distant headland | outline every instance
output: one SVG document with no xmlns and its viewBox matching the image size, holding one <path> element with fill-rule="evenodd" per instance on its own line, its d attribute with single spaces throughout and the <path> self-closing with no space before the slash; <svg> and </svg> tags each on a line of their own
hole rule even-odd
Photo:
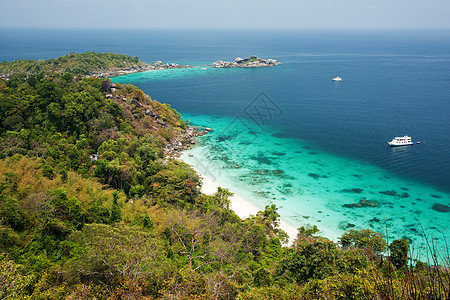
<svg viewBox="0 0 450 300">
<path fill-rule="evenodd" d="M 181 65 L 173 63 L 164 63 L 159 61 L 148 64 L 143 62 L 137 57 L 113 53 L 85 52 L 87 53 L 72 53 L 53 59 L 27 60 L 15 60 L 11 62 L 0 62 L 0 78 L 7 79 L 14 74 L 24 74 L 27 76 L 35 74 L 43 74 L 48 75 L 53 73 L 57 73 L 61 74 L 66 73 L 78 74 L 84 77 L 96 77 L 103 78 L 139 72 L 154 70 L 184 68 L 194 67 L 189 65 Z"/>
<path fill-rule="evenodd" d="M 25 74 L 26 77 L 35 74 L 43 74 L 48 75 L 54 73 L 70 73 L 82 75 L 84 77 L 95 77 L 104 78 L 146 71 L 170 69 L 193 68 L 196 66 L 190 65 L 181 65 L 174 63 L 166 63 L 159 61 L 148 64 L 143 62 L 137 57 L 133 57 L 126 55 L 111 53 L 86 52 L 81 54 L 71 53 L 55 59 L 27 60 L 15 60 L 11 62 L 0 62 L 0 78 L 8 79 L 14 74 Z M 274 59 L 265 59 L 253 56 L 243 59 L 239 57 L 230 62 L 219 60 L 210 65 L 205 66 L 220 68 L 226 68 L 245 67 L 249 68 L 260 67 L 270 67 L 281 64 Z"/>
</svg>

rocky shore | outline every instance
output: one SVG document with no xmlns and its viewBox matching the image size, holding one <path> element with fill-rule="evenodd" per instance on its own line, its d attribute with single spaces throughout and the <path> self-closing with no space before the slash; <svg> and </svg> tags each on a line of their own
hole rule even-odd
<svg viewBox="0 0 450 300">
<path fill-rule="evenodd" d="M 190 68 L 194 67 L 190 65 L 181 65 L 174 63 L 164 63 L 159 61 L 150 65 L 138 66 L 134 66 L 129 68 L 121 69 L 115 69 L 108 71 L 99 72 L 95 72 L 85 76 L 86 77 L 95 77 L 104 78 L 117 76 L 129 74 L 134 73 L 155 70 L 173 69 Z"/>
<path fill-rule="evenodd" d="M 158 113 L 158 109 L 151 105 L 151 99 L 149 96 L 145 95 L 140 99 L 133 94 L 130 95 L 126 89 L 124 89 L 122 85 L 113 83 L 108 79 L 102 80 L 101 92 L 105 94 L 105 98 L 110 99 L 118 103 L 120 103 L 138 115 L 144 115 L 148 117 L 147 119 L 146 125 L 156 131 L 163 128 L 173 129 L 173 121 L 171 122 Z M 209 132 L 213 131 L 211 128 L 186 125 L 182 131 L 172 130 L 176 132 L 170 139 L 170 140 L 163 148 L 165 154 L 171 156 L 179 156 L 181 151 L 189 149 L 196 144 L 195 137 L 201 136 Z M 116 127 L 114 131 L 119 131 Z"/>
<path fill-rule="evenodd" d="M 87 77 L 91 76 L 96 77 L 104 78 L 117 76 L 140 72 L 155 70 L 190 68 L 195 67 L 191 65 L 181 65 L 174 63 L 164 63 L 159 61 L 150 65 L 138 66 L 134 66 L 129 68 L 123 69 L 115 69 L 110 71 L 104 72 L 99 72 L 93 73 Z M 247 58 L 242 58 L 238 57 L 233 61 L 225 61 L 219 60 L 215 62 L 210 66 L 217 68 L 227 68 L 244 67 L 248 68 L 257 67 L 270 67 L 281 64 L 274 59 L 265 59 L 254 56 L 251 56 Z"/>
<path fill-rule="evenodd" d="M 225 61 L 219 60 L 215 62 L 214 62 L 212 66 L 216 68 L 229 68 L 244 67 L 248 68 L 261 67 L 270 67 L 281 64 L 282 63 L 278 62 L 274 59 L 266 59 L 260 58 L 256 56 L 251 56 L 247 58 L 242 58 L 238 57 L 233 61 Z"/>
<path fill-rule="evenodd" d="M 159 61 L 148 65 L 143 63 L 124 68 L 113 68 L 106 70 L 99 70 L 83 76 L 84 77 L 89 77 L 106 78 L 134 73 L 156 70 L 189 68 L 193 68 L 196 66 L 188 65 L 181 65 L 174 63 L 164 63 Z M 264 67 L 270 67 L 282 64 L 274 59 L 265 59 L 255 56 L 251 56 L 246 58 L 237 58 L 233 61 L 225 61 L 219 60 L 208 66 L 216 68 L 230 68 L 243 67 L 247 68 Z M 6 73 L 0 73 L 0 78 L 8 80 L 9 78 L 14 72 L 13 71 Z"/>
<path fill-rule="evenodd" d="M 195 137 L 202 136 L 213 130 L 211 128 L 193 127 L 188 125 L 184 131 L 177 137 L 171 140 L 171 142 L 165 146 L 164 151 L 167 155 L 172 156 L 179 156 L 183 150 L 189 149 L 196 144 Z"/>
<path fill-rule="evenodd" d="M 181 65 L 174 63 L 164 63 L 159 61 L 150 65 L 136 65 L 126 68 L 113 68 L 109 70 L 103 70 L 90 73 L 83 76 L 85 78 L 92 77 L 105 78 L 123 75 L 140 72 L 155 70 L 173 69 L 190 68 L 195 67 L 191 65 Z M 7 80 L 15 72 L 10 72 L 8 73 L 1 73 L 0 78 Z"/>
</svg>

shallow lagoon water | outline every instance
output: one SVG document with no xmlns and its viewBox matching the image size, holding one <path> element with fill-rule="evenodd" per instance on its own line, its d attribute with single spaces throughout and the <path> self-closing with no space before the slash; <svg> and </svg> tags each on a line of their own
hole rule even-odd
<svg viewBox="0 0 450 300">
<path fill-rule="evenodd" d="M 437 187 L 406 176 L 417 167 L 416 160 L 421 157 L 436 159 L 432 151 L 440 150 L 443 144 L 433 145 L 433 141 L 423 137 L 424 144 L 406 147 L 390 148 L 381 139 L 377 130 L 386 126 L 361 118 L 352 118 L 359 113 L 364 113 L 364 106 L 372 106 L 381 113 L 386 109 L 369 97 L 357 103 L 346 96 L 339 85 L 329 84 L 334 93 L 344 94 L 342 98 L 304 100 L 302 109 L 311 110 L 304 113 L 305 119 L 294 122 L 288 115 L 289 124 L 276 122 L 277 108 L 286 116 L 298 103 L 285 103 L 272 101 L 265 93 L 259 94 L 254 100 L 258 106 L 261 97 L 266 100 L 273 114 L 272 122 L 267 122 L 251 113 L 255 103 L 244 100 L 249 98 L 248 90 L 242 89 L 242 82 L 248 85 L 248 78 L 283 73 L 289 75 L 292 65 L 287 64 L 276 70 L 219 69 L 200 67 L 189 69 L 154 71 L 117 77 L 112 80 L 124 83 L 132 83 L 142 87 L 146 92 L 160 98 L 171 99 L 175 108 L 181 108 L 185 119 L 190 119 L 192 125 L 212 127 L 214 131 L 198 139 L 197 146 L 186 153 L 192 153 L 194 157 L 184 156 L 184 160 L 226 188 L 246 199 L 261 210 L 268 204 L 276 203 L 283 221 L 296 228 L 307 225 L 317 225 L 323 235 L 336 241 L 348 229 L 370 229 L 387 235 L 389 240 L 404 238 L 410 240 L 414 258 L 431 261 L 428 245 L 442 251 L 447 249 L 450 221 L 449 213 L 433 210 L 433 204 L 450 206 L 450 194 L 446 188 Z M 374 141 L 367 140 L 367 136 L 362 137 L 363 144 L 348 148 L 344 155 L 330 152 L 330 146 L 325 143 L 303 139 L 291 131 L 303 127 L 314 133 L 326 135 L 319 127 L 324 125 L 309 117 L 323 110 L 325 115 L 333 115 L 333 110 L 339 111 L 343 106 L 349 107 L 337 118 L 348 119 L 344 122 L 348 132 L 340 127 L 339 134 L 344 141 L 354 138 L 352 128 L 365 127 L 373 133 Z M 385 169 L 365 159 L 363 151 L 370 153 L 372 161 L 381 163 Z M 439 252 L 440 260 L 448 259 L 448 253 Z M 209 114 L 192 114 L 193 111 L 205 111 Z M 436 119 L 435 122 L 445 124 L 446 119 Z M 336 132 L 336 128 L 329 127 L 330 134 Z M 259 89 L 249 85 L 253 93 Z M 221 114 L 212 113 L 222 108 Z M 201 93 L 211 90 L 211 94 Z M 325 91 L 319 90 L 319 95 Z"/>
<path fill-rule="evenodd" d="M 347 229 L 371 229 L 388 235 L 389 240 L 405 238 L 411 241 L 415 256 L 427 261 L 427 241 L 436 245 L 438 249 L 445 249 L 450 223 L 448 213 L 434 211 L 432 206 L 437 203 L 449 203 L 450 195 L 426 185 L 397 177 L 380 168 L 361 161 L 345 159 L 325 152 L 306 141 L 290 138 L 275 128 L 262 128 L 254 125 L 250 119 L 199 115 L 189 115 L 193 125 L 213 127 L 214 131 L 198 139 L 198 145 L 185 153 L 192 153 L 193 157 L 185 156 L 184 160 L 220 184 L 243 197 L 260 209 L 269 204 L 276 204 L 282 219 L 290 225 L 296 228 L 307 225 L 317 225 L 323 235 L 335 240 Z M 392 151 L 409 151 L 407 147 L 403 149 L 391 147 Z"/>
<path fill-rule="evenodd" d="M 195 66 L 191 68 L 172 69 L 156 70 L 134 73 L 130 74 L 111 77 L 111 81 L 117 81 L 123 83 L 130 83 L 144 81 L 164 81 L 170 79 L 172 80 L 181 79 L 188 77 L 207 76 L 211 75 L 212 71 L 217 71 L 221 69 L 216 69 L 209 66 L 200 66 Z"/>
</svg>

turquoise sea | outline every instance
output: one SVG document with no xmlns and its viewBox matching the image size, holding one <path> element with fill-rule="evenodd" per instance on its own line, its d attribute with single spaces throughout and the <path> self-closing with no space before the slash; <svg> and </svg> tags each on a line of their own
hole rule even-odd
<svg viewBox="0 0 450 300">
<path fill-rule="evenodd" d="M 115 40 L 107 32 L 11 30 L 0 30 L 0 60 L 55 57 L 69 52 L 108 51 L 138 56 L 146 62 L 157 61 L 195 64 L 197 68 L 145 72 L 112 78 L 117 82 L 137 85 L 156 100 L 169 103 L 195 126 L 211 127 L 214 131 L 198 139 L 197 146 L 189 152 L 194 155 L 185 159 L 194 166 L 261 209 L 275 202 L 284 221 L 297 228 L 303 225 L 317 225 L 324 236 L 335 239 L 346 230 L 368 228 L 387 234 L 390 240 L 405 237 L 411 241 L 415 256 L 427 261 L 427 243 L 439 250 L 440 260 L 448 259 L 448 241 L 450 237 L 450 150 L 450 31 L 198 31 L 120 31 L 114 33 Z M 217 69 L 205 66 L 218 59 L 227 60 L 251 55 L 276 59 L 283 64 L 272 68 L 242 69 Z M 405 134 L 422 143 L 406 147 L 391 148 L 386 145 L 388 140 Z M 335 75 L 343 78 L 343 82 L 332 82 Z"/>
</svg>

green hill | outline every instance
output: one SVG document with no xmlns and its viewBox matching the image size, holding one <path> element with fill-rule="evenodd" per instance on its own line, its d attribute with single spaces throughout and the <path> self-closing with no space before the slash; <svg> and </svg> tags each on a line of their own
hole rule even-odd
<svg viewBox="0 0 450 300">
<path fill-rule="evenodd" d="M 128 69 L 133 67 L 146 66 L 139 58 L 126 55 L 111 53 L 86 52 L 81 54 L 73 53 L 54 59 L 42 60 L 16 60 L 12 62 L 0 62 L 0 74 L 10 75 L 18 73 L 24 73 L 28 75 L 33 74 L 46 73 L 51 73 L 55 72 L 60 73 L 70 72 L 69 73 L 89 75 L 95 72 L 105 72 L 117 69 Z"/>
<path fill-rule="evenodd" d="M 200 176 L 189 166 L 165 154 L 166 146 L 184 135 L 187 127 L 180 114 L 168 105 L 153 100 L 132 84 L 113 84 L 108 80 L 71 75 L 68 70 L 99 70 L 88 62 L 76 63 L 79 59 L 98 55 L 98 54 L 68 55 L 59 72 L 46 74 L 31 68 L 6 80 L 0 78 L 0 299 L 341 299 L 446 299 L 449 293 L 450 273 L 445 267 L 425 267 L 424 263 L 408 261 L 408 240 L 393 240 L 389 246 L 382 235 L 368 230 L 351 230 L 343 235 L 338 244 L 319 236 L 317 227 L 299 228 L 298 235 L 292 247 L 281 246 L 287 235 L 279 228 L 279 216 L 275 205 L 270 205 L 256 215 L 242 220 L 229 208 L 231 192 L 220 187 L 214 195 L 202 195 Z M 50 60 L 42 64 L 52 70 L 56 65 Z M 433 249 L 440 255 L 448 260 L 448 252 Z M 27 69 L 20 65 L 12 71 Z"/>
</svg>

